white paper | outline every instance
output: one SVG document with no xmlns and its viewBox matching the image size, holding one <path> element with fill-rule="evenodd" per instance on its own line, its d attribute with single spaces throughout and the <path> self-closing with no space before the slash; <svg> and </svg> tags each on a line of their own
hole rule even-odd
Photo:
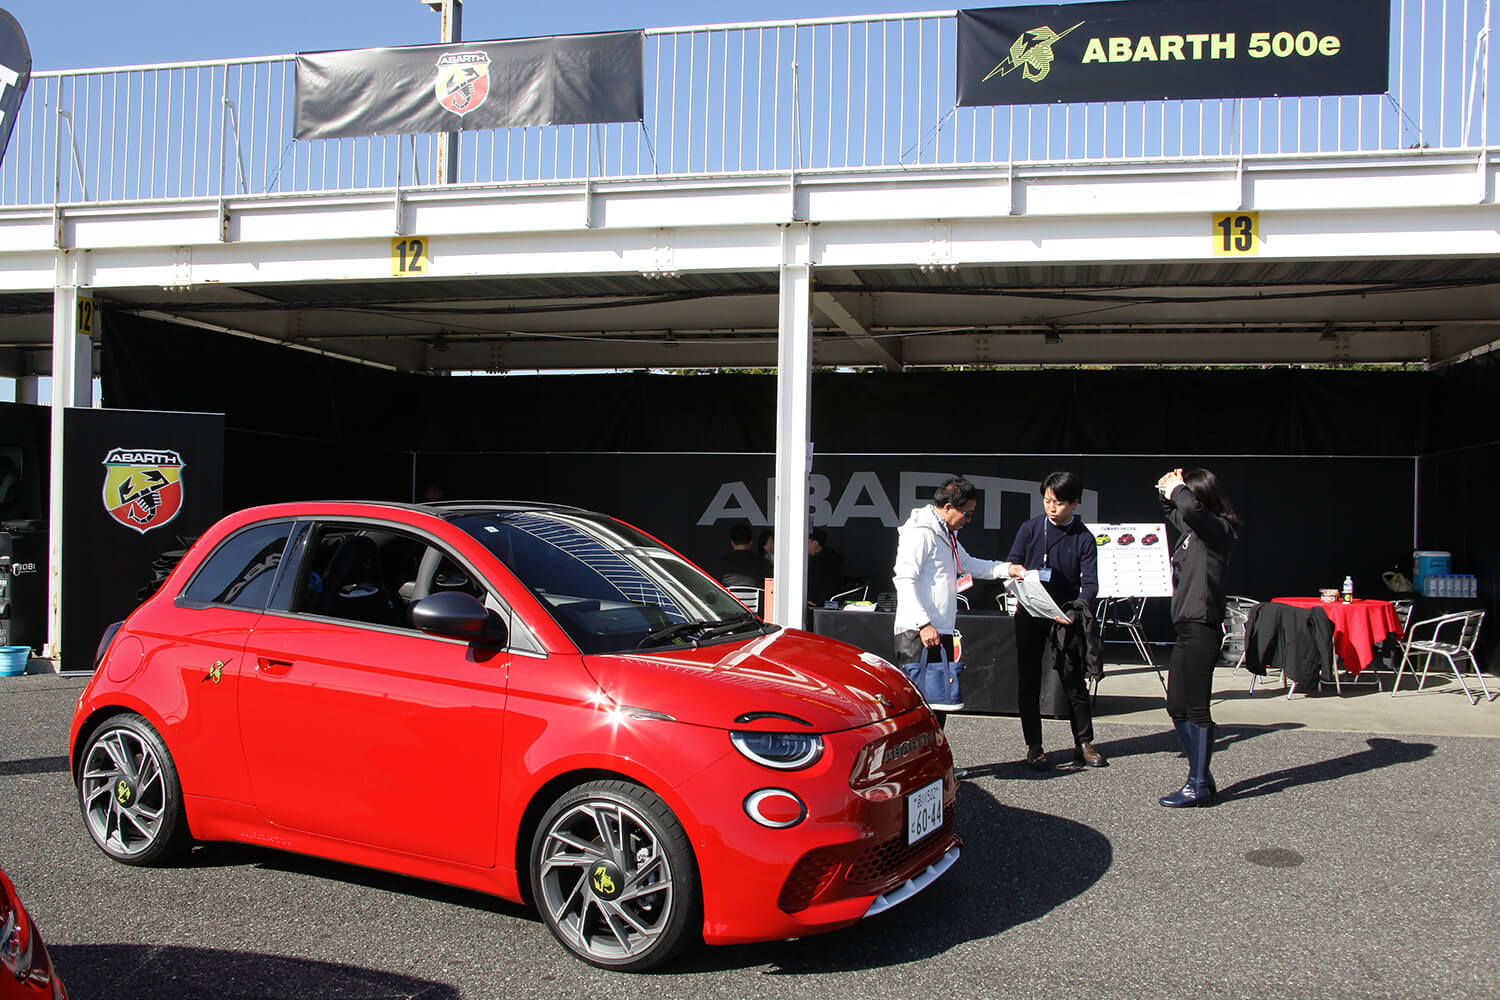
<svg viewBox="0 0 1500 1000">
<path fill-rule="evenodd" d="M 1051 620 L 1060 617 L 1065 617 L 1064 613 L 1044 587 L 1038 570 L 1028 570 L 1021 579 L 1006 579 L 1005 587 L 1031 615 Z"/>
</svg>

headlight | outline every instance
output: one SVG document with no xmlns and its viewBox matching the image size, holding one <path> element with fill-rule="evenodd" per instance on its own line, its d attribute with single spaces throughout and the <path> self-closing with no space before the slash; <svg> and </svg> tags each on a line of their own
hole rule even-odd
<svg viewBox="0 0 1500 1000">
<path fill-rule="evenodd" d="M 737 750 L 749 759 L 761 765 L 780 770 L 796 770 L 809 767 L 819 759 L 823 751 L 823 742 L 821 736 L 808 734 L 748 732 L 730 732 L 730 739 Z"/>
</svg>

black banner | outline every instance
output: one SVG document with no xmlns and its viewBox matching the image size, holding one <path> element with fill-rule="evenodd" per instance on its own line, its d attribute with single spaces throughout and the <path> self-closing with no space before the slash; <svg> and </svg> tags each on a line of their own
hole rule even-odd
<svg viewBox="0 0 1500 1000">
<path fill-rule="evenodd" d="M 90 671 L 100 634 L 107 625 L 124 618 L 161 583 L 191 542 L 222 516 L 223 418 L 220 414 L 155 412 L 76 408 L 65 411 L 63 605 L 61 671 Z"/>
<path fill-rule="evenodd" d="M 30 77 L 32 61 L 28 43 L 18 21 L 8 12 L 0 8 L 0 162 L 2 162 Z"/>
<path fill-rule="evenodd" d="M 437 132 L 539 125 L 641 121 L 644 115 L 642 33 L 637 31 L 510 40 L 301 54 L 297 55 L 294 137 L 300 139 Z"/>
<path fill-rule="evenodd" d="M 1189 99 L 1385 93 L 1388 88 L 1390 13 L 1388 0 L 1161 0 L 1118 0 L 1111 2 L 959 10 L 957 22 L 957 104 L 971 106 L 1168 99 Z"/>
</svg>

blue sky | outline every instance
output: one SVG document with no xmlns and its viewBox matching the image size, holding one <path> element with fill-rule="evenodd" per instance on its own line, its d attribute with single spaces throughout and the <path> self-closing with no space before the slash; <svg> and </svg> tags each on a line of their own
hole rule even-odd
<svg viewBox="0 0 1500 1000">
<path fill-rule="evenodd" d="M 439 17 L 417 0 L 137 0 L 0 0 L 0 6 L 19 20 L 32 50 L 35 71 L 287 54 L 301 51 L 420 44 L 438 41 Z M 641 28 L 949 9 L 941 5 L 889 0 L 758 0 L 754 3 L 719 0 L 659 0 L 646 4 L 582 0 L 525 3 L 514 0 L 469 0 L 464 4 L 463 33 L 467 40 L 477 40 Z M 994 0 L 972 6 L 1009 6 L 1011 0 Z"/>
</svg>

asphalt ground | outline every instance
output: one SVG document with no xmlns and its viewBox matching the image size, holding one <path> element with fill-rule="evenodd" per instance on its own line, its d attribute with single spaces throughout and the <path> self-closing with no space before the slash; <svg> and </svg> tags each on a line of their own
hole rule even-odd
<svg viewBox="0 0 1500 1000">
<path fill-rule="evenodd" d="M 79 819 L 64 754 L 67 723 L 83 679 L 34 675 L 0 680 L 0 862 L 16 882 L 75 1000 L 180 998 L 366 1000 L 539 997 L 866 997 L 1291 998 L 1500 998 L 1495 928 L 1500 909 L 1500 795 L 1496 794 L 1500 741 L 1486 736 L 1387 734 L 1320 728 L 1302 721 L 1222 724 L 1213 768 L 1224 800 L 1213 809 L 1166 810 L 1154 800 L 1182 783 L 1187 768 L 1163 722 L 1119 721 L 1111 702 L 1146 698 L 1111 676 L 1096 729 L 1110 767 L 1033 773 L 1019 765 L 1019 724 L 1012 718 L 954 716 L 947 725 L 959 765 L 973 769 L 957 801 L 964 856 L 939 882 L 908 903 L 846 931 L 789 942 L 697 950 L 662 972 L 629 976 L 596 970 L 566 955 L 531 911 L 481 894 L 250 847 L 198 847 L 181 868 L 139 869 L 113 863 L 94 846 Z M 1493 728 L 1500 702 L 1471 708 L 1478 732 Z M 1065 722 L 1043 723 L 1051 747 L 1071 744 Z M 415 791 L 392 808 L 421 808 Z"/>
</svg>

